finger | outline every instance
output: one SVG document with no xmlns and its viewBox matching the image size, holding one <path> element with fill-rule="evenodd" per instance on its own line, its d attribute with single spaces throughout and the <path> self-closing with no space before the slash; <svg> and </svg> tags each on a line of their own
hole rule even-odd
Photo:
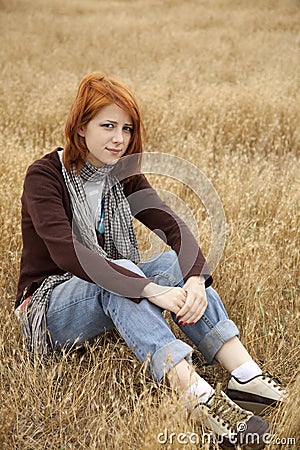
<svg viewBox="0 0 300 450">
<path fill-rule="evenodd" d="M 207 302 L 206 297 L 200 297 L 200 299 L 197 299 L 198 303 L 198 307 L 196 312 L 195 313 L 194 317 L 192 318 L 194 322 L 198 321 L 201 318 L 205 311 L 207 306 Z"/>
<path fill-rule="evenodd" d="M 185 304 L 186 292 L 180 288 L 173 288 L 170 300 L 169 308 L 168 309 L 173 312 L 173 313 L 178 314 L 178 313 L 184 305 Z"/>
<path fill-rule="evenodd" d="M 206 295 L 205 297 L 197 295 L 194 302 L 194 306 L 191 307 L 188 313 L 180 317 L 180 322 L 185 323 L 196 323 L 202 316 L 205 311 L 207 304 Z M 180 315 L 182 311 L 180 311 L 178 315 Z"/>
<path fill-rule="evenodd" d="M 174 305 L 173 312 L 175 313 L 177 318 L 178 318 L 178 315 L 183 306 L 184 306 L 185 302 L 182 300 L 178 300 L 177 304 Z"/>
<path fill-rule="evenodd" d="M 181 319 L 179 320 L 185 322 L 189 321 L 191 317 L 195 315 L 197 312 L 198 306 L 196 302 L 195 304 L 195 296 L 192 292 L 188 292 L 186 298 L 185 304 L 183 306 L 177 314 L 177 318 Z"/>
<path fill-rule="evenodd" d="M 204 313 L 205 313 L 207 306 L 208 302 L 207 301 L 206 294 L 204 298 L 201 302 L 197 317 L 194 317 L 191 323 L 193 322 L 195 323 L 200 320 Z"/>
<path fill-rule="evenodd" d="M 192 303 L 192 300 L 190 295 L 187 295 L 187 296 L 184 303 L 181 307 L 176 317 L 181 319 L 187 315 Z"/>
<path fill-rule="evenodd" d="M 196 309 L 198 310 L 190 310 L 186 315 L 181 318 L 180 319 L 180 323 L 182 324 L 195 323 L 198 319 L 199 321 L 199 317 L 201 313 L 201 312 L 199 308 Z"/>
<path fill-rule="evenodd" d="M 192 318 L 191 319 L 189 323 L 191 325 L 195 324 L 196 323 L 200 320 L 204 313 L 206 309 L 206 306 L 203 306 L 200 310 L 197 316 Z"/>
<path fill-rule="evenodd" d="M 177 295 L 175 301 L 176 305 L 180 307 L 180 309 L 183 307 L 186 302 L 186 299 L 187 295 L 185 291 L 181 294 L 182 293 L 178 294 Z"/>
<path fill-rule="evenodd" d="M 200 320 L 204 313 L 207 307 L 207 302 L 206 295 L 203 299 L 203 297 L 200 299 L 199 306 L 197 313 L 193 318 L 192 322 L 198 322 L 198 320 Z"/>
</svg>

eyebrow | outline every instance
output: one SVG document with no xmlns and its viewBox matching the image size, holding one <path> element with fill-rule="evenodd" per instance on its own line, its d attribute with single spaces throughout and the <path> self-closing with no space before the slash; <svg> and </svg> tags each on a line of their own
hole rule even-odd
<svg viewBox="0 0 300 450">
<path fill-rule="evenodd" d="M 117 123 L 119 122 L 115 121 L 109 119 L 106 119 L 106 121 L 107 121 L 114 124 L 119 124 Z M 133 123 L 126 123 L 123 125 L 128 126 L 133 126 Z"/>
</svg>

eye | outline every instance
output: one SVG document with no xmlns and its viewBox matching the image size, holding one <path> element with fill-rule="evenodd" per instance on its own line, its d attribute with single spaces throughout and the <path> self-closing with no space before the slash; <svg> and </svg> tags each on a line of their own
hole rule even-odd
<svg viewBox="0 0 300 450">
<path fill-rule="evenodd" d="M 115 126 L 111 123 L 104 123 L 106 124 L 102 124 L 101 127 L 102 127 L 110 129 L 114 127 Z"/>
<path fill-rule="evenodd" d="M 123 129 L 125 131 L 131 133 L 133 132 L 133 127 L 131 126 L 124 126 Z"/>
</svg>

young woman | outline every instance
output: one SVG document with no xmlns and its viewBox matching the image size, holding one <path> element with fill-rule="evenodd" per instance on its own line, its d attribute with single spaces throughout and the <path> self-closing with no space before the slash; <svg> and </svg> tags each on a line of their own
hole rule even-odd
<svg viewBox="0 0 300 450">
<path fill-rule="evenodd" d="M 281 402 L 285 394 L 276 381 L 262 371 L 252 359 L 238 338 L 239 332 L 234 322 L 230 320 L 216 291 L 211 287 L 212 279 L 200 248 L 187 226 L 159 197 L 139 169 L 143 143 L 143 127 L 138 106 L 131 92 L 122 84 L 99 73 L 92 73 L 82 80 L 66 123 L 64 149 L 58 148 L 33 163 L 27 171 L 22 198 L 22 226 L 23 246 L 16 306 L 16 313 L 30 350 L 44 356 L 50 350 L 75 347 L 111 328 L 115 327 L 141 362 L 149 361 L 149 368 L 155 380 L 160 381 L 166 376 L 171 384 L 180 394 L 187 407 L 204 414 L 207 427 L 226 440 L 227 444 L 239 443 L 254 449 L 264 447 L 263 437 L 268 429 L 268 423 L 248 410 L 260 411 L 268 405 Z M 219 363 L 232 374 L 227 391 L 231 399 L 222 392 L 218 394 L 194 369 L 190 362 L 191 346 L 176 338 L 162 315 L 163 310 L 169 310 L 174 321 L 210 363 Z M 133 216 L 160 236 L 164 235 L 171 250 L 140 264 L 138 247 L 132 223 Z M 252 432 L 260 437 L 249 444 L 249 437 Z M 235 400 L 248 409 L 243 409 L 231 400 Z M 239 429 L 239 422 L 243 422 L 247 425 Z"/>
</svg>

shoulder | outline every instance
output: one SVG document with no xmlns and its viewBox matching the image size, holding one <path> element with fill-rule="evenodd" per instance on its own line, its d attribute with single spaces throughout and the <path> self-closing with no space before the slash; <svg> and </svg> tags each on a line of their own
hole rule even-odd
<svg viewBox="0 0 300 450">
<path fill-rule="evenodd" d="M 46 154 L 41 158 L 35 161 L 28 167 L 25 178 L 24 184 L 25 186 L 31 183 L 35 180 L 36 182 L 40 181 L 40 183 L 49 181 L 50 179 L 53 183 L 60 184 L 64 184 L 64 181 L 61 168 L 61 164 L 59 156 L 57 151 L 62 149 L 58 147 L 51 152 Z"/>
<path fill-rule="evenodd" d="M 50 189 L 50 186 L 54 187 L 60 191 L 64 188 L 64 179 L 62 173 L 61 167 L 61 163 L 57 151 L 62 149 L 58 148 L 51 152 L 46 154 L 41 158 L 33 162 L 27 169 L 24 182 L 24 192 L 30 192 L 33 190 L 39 190 Z"/>
<path fill-rule="evenodd" d="M 38 171 L 42 171 L 40 172 L 47 171 L 49 172 L 53 171 L 54 173 L 58 171 L 61 172 L 61 165 L 59 157 L 57 152 L 58 150 L 62 150 L 63 149 L 59 147 L 57 148 L 51 152 L 44 155 L 44 156 L 30 164 L 27 170 L 27 174 Z"/>
</svg>

